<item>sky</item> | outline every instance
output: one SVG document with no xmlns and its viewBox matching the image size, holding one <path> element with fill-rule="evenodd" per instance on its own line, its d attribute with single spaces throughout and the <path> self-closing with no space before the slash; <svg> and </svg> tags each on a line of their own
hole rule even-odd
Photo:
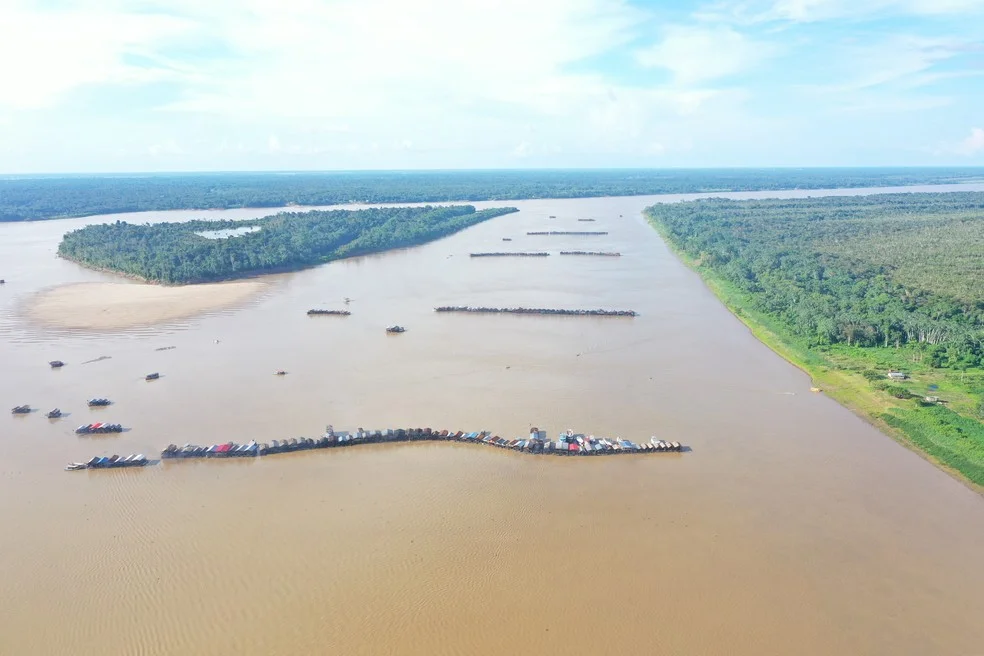
<svg viewBox="0 0 984 656">
<path fill-rule="evenodd" d="M 381 169 L 984 165 L 984 0 L 0 0 L 0 173 Z"/>
</svg>

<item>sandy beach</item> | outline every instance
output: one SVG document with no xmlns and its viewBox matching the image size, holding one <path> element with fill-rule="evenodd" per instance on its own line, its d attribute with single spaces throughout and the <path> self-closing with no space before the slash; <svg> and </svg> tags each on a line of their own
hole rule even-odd
<svg viewBox="0 0 984 656">
<path fill-rule="evenodd" d="M 82 283 L 63 285 L 41 291 L 30 300 L 25 309 L 25 314 L 33 320 L 49 326 L 64 328 L 107 330 L 149 325 L 191 317 L 206 312 L 230 308 L 248 301 L 267 287 L 267 283 L 254 281 L 170 287 L 135 283 Z"/>
</svg>

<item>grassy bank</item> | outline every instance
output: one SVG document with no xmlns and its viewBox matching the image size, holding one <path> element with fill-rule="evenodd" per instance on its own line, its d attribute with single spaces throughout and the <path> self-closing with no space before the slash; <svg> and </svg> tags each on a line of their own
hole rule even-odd
<svg viewBox="0 0 984 656">
<path fill-rule="evenodd" d="M 984 492 L 984 425 L 975 416 L 980 410 L 981 393 L 984 388 L 984 372 L 977 370 L 958 372 L 933 368 L 923 363 L 915 349 L 866 349 L 839 347 L 817 348 L 798 338 L 773 318 L 754 309 L 751 295 L 678 247 L 665 227 L 651 216 L 646 216 L 649 222 L 663 238 L 668 247 L 688 266 L 700 275 L 707 286 L 729 310 L 745 324 L 757 339 L 810 376 L 814 386 L 904 445 L 920 454 L 980 492 Z M 910 373 L 910 380 L 890 382 L 884 373 L 889 369 L 903 369 Z M 925 396 L 937 396 L 946 401 L 946 405 L 925 402 Z"/>
</svg>

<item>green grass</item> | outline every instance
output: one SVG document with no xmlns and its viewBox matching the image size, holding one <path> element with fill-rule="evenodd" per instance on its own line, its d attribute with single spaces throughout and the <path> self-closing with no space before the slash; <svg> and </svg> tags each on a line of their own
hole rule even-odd
<svg viewBox="0 0 984 656">
<path fill-rule="evenodd" d="M 750 330 L 754 336 L 784 358 L 810 375 L 816 387 L 903 444 L 919 452 L 948 472 L 969 483 L 979 491 L 984 491 L 984 425 L 977 418 L 984 389 L 984 372 L 976 370 L 964 373 L 930 368 L 916 348 L 891 349 L 851 348 L 846 346 L 811 348 L 793 336 L 769 316 L 753 310 L 750 296 L 676 248 L 658 223 L 649 218 L 650 224 L 660 233 L 668 247 L 686 264 L 700 275 L 709 288 Z M 889 369 L 899 369 L 909 372 L 913 378 L 897 384 L 908 390 L 916 398 L 899 400 L 886 391 L 889 381 L 880 377 L 872 381 L 874 371 L 882 375 Z M 937 396 L 947 401 L 948 407 L 924 404 L 920 400 L 925 396 Z"/>
</svg>

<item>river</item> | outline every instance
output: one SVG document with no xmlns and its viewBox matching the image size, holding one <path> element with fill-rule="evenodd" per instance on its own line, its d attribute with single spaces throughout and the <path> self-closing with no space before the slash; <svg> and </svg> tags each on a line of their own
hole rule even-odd
<svg viewBox="0 0 984 656">
<path fill-rule="evenodd" d="M 427 245 L 271 277 L 268 292 L 240 307 L 164 325 L 107 332 L 44 329 L 23 318 L 23 306 L 39 289 L 71 282 L 117 280 L 54 257 L 62 233 L 95 221 L 256 217 L 271 210 L 152 213 L 0 225 L 0 406 L 62 407 L 70 416 L 56 422 L 34 415 L 3 418 L 0 434 L 0 654 L 914 654 L 978 654 L 984 641 L 984 499 L 823 395 L 809 393 L 810 379 L 759 343 L 670 252 L 639 214 L 646 205 L 690 196 L 511 201 L 520 210 Z M 337 428 L 427 426 L 523 435 L 531 425 L 645 439 L 654 434 L 689 445 L 690 453 L 610 458 L 544 458 L 455 443 L 377 445 L 241 461 L 176 462 L 146 469 L 65 473 L 65 463 L 107 453 L 156 453 L 168 443 L 242 441 L 317 435 L 330 422 Z M 440 304 L 634 308 L 637 319 L 435 314 Z M 514 250 L 613 250 L 621 258 L 468 258 L 471 251 L 504 250 L 502 236 Z M 121 436 L 78 438 L 73 426 L 103 419 L 133 427 Z M 583 230 L 587 226 L 608 236 L 526 237 L 527 230 Z M 310 307 L 339 307 L 350 296 L 352 317 L 307 317 Z M 815 191 L 728 194 L 733 197 L 821 195 Z M 116 405 L 92 411 L 84 403 L 91 396 L 110 397 Z M 403 335 L 385 335 L 383 328 L 395 321 L 408 327 Z M 52 358 L 69 363 L 61 370 L 48 369 Z"/>
</svg>

